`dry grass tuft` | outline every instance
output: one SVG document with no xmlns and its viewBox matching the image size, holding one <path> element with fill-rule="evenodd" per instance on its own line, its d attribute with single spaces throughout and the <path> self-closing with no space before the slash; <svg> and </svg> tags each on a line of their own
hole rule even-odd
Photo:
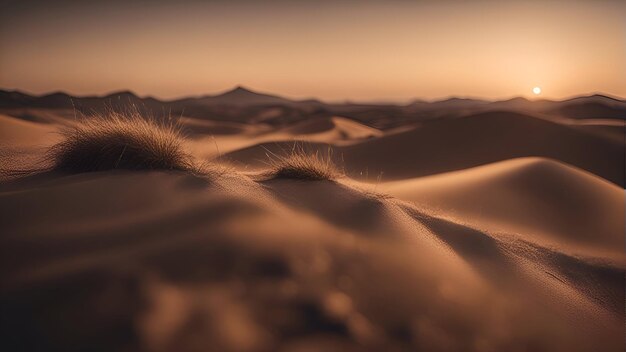
<svg viewBox="0 0 626 352">
<path fill-rule="evenodd" d="M 275 179 L 291 179 L 311 181 L 332 180 L 336 179 L 342 176 L 343 174 L 332 161 L 332 154 L 330 148 L 326 156 L 323 156 L 317 151 L 313 153 L 307 153 L 302 148 L 298 149 L 295 148 L 287 157 L 274 155 L 270 159 L 271 170 L 268 174 Z"/>
<path fill-rule="evenodd" d="M 155 120 L 141 117 L 138 113 L 124 114 L 112 112 L 104 117 L 92 117 L 62 131 L 64 139 L 50 149 L 49 156 L 53 165 L 53 169 L 64 172 L 77 173 L 118 169 L 135 170 L 161 170 L 198 171 L 191 155 L 185 152 L 183 146 L 184 139 L 175 124 L 171 122 L 159 122 Z"/>
</svg>

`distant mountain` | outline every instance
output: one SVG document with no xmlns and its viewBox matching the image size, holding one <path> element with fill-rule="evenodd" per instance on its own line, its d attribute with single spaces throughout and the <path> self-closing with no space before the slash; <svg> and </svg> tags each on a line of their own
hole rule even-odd
<svg viewBox="0 0 626 352">
<path fill-rule="evenodd" d="M 238 86 L 233 89 L 218 95 L 203 97 L 196 100 L 197 103 L 204 104 L 240 105 L 259 105 L 282 104 L 292 104 L 294 101 L 274 95 L 255 92 L 242 86 Z"/>
<path fill-rule="evenodd" d="M 16 107 L 27 106 L 32 105 L 37 98 L 27 94 L 17 91 L 10 91 L 0 90 L 0 107 Z"/>
<path fill-rule="evenodd" d="M 257 92 L 242 86 L 238 86 L 228 91 L 217 95 L 209 95 L 198 97 L 185 98 L 168 102 L 169 104 L 178 106 L 182 104 L 186 104 L 196 106 L 235 106 L 239 107 L 246 106 L 290 105 L 324 105 L 319 101 L 314 99 L 302 100 L 293 100 L 275 95 Z"/>
<path fill-rule="evenodd" d="M 129 91 L 116 92 L 103 96 L 72 96 L 63 92 L 57 92 L 41 96 L 35 96 L 16 91 L 0 91 L 0 108 L 27 108 L 72 109 L 87 113 L 102 112 L 109 110 L 126 110 L 130 108 L 157 114 L 168 113 L 174 115 L 183 115 L 196 118 L 248 123 L 261 121 L 272 124 L 285 124 L 317 117 L 344 116 L 378 128 L 384 129 L 412 122 L 443 118 L 456 118 L 478 113 L 492 111 L 511 111 L 536 114 L 561 118 L 584 119 L 626 119 L 626 102 L 620 99 L 599 94 L 574 98 L 561 101 L 543 100 L 530 100 L 520 97 L 499 101 L 492 101 L 454 97 L 433 102 L 417 100 L 408 105 L 349 103 L 337 104 L 325 103 L 315 99 L 301 100 L 294 100 L 266 93 L 261 93 L 239 86 L 220 94 L 186 98 L 169 101 L 164 101 L 149 97 L 140 97 Z"/>
<path fill-rule="evenodd" d="M 446 99 L 430 102 L 426 102 L 422 100 L 417 100 L 412 103 L 412 105 L 433 108 L 462 108 L 475 107 L 485 105 L 490 103 L 490 101 L 470 98 L 451 97 Z"/>
<path fill-rule="evenodd" d="M 556 118 L 581 119 L 617 119 L 626 120 L 626 101 L 616 98 L 598 94 L 589 96 L 582 96 L 560 101 L 542 99 L 538 100 L 531 100 L 521 97 L 498 101 L 487 101 L 478 99 L 456 98 L 451 98 L 434 102 L 416 101 L 404 107 L 403 111 L 410 114 L 414 117 L 418 116 L 422 119 L 455 118 L 483 112 L 498 111 L 511 111 Z"/>
<path fill-rule="evenodd" d="M 565 101 L 554 103 L 547 112 L 561 115 L 577 119 L 583 119 L 589 116 L 596 116 L 601 118 L 616 119 L 626 119 L 626 101 L 603 95 L 596 94 L 596 95 L 573 98 Z"/>
<path fill-rule="evenodd" d="M 296 100 L 292 100 L 274 95 L 259 93 L 238 85 L 233 89 L 217 95 L 185 98 L 172 101 L 161 101 L 152 97 L 142 98 L 130 91 L 122 91 L 116 92 L 103 96 L 71 96 L 63 92 L 55 92 L 50 94 L 39 96 L 34 96 L 17 91 L 8 91 L 0 90 L 0 107 L 34 107 L 57 108 L 67 108 L 77 104 L 80 105 L 89 105 L 100 102 L 105 103 L 140 104 L 151 103 L 158 103 L 162 105 L 178 105 L 182 103 L 194 105 L 229 105 L 238 106 L 261 105 L 282 105 L 305 104 L 324 104 L 319 101 L 312 99 L 300 101 Z"/>
</svg>

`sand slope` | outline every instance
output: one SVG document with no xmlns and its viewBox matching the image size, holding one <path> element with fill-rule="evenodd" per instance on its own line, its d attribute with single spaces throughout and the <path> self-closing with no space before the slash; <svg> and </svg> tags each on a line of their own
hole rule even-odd
<svg viewBox="0 0 626 352">
<path fill-rule="evenodd" d="M 483 227 L 521 233 L 527 238 L 534 238 L 545 243 L 567 244 L 580 249 L 596 249 L 622 253 L 625 245 L 623 231 L 625 227 L 624 216 L 626 209 L 623 190 L 613 184 L 586 172 L 552 160 L 537 158 L 521 158 L 465 170 L 421 178 L 380 184 L 378 188 L 402 199 L 411 201 Z"/>
<path fill-rule="evenodd" d="M 5 115 L 0 115 L 0 144 L 12 146 L 37 145 L 38 144 L 42 145 L 49 144 L 58 138 L 55 126 L 42 124 L 26 121 Z"/>
<path fill-rule="evenodd" d="M 402 201 L 383 197 L 369 190 L 356 187 L 350 182 L 271 180 L 258 182 L 230 173 L 208 180 L 175 173 L 145 173 L 109 172 L 61 177 L 49 174 L 0 186 L 0 212 L 3 216 L 0 255 L 2 328 L 0 342 L 8 348 L 81 350 L 99 340 L 101 348 L 155 351 L 213 349 L 225 351 L 296 350 L 303 348 L 350 351 L 373 350 L 483 351 L 489 350 L 614 351 L 623 349 L 624 261 L 601 257 L 578 257 L 513 234 L 502 235 L 469 227 Z"/>
<path fill-rule="evenodd" d="M 606 138 L 569 126 L 514 112 L 489 112 L 456 119 L 444 119 L 430 122 L 408 131 L 383 136 L 347 146 L 333 146 L 337 162 L 344 164 L 350 176 L 375 180 L 381 175 L 383 180 L 403 179 L 462 169 L 518 157 L 537 156 L 559 160 L 596 174 L 620 186 L 624 186 L 624 142 L 611 138 Z M 288 152 L 292 143 L 267 143 L 226 154 L 225 159 L 251 166 L 261 166 L 257 160 L 263 160 L 267 150 L 277 154 Z M 310 144 L 309 149 L 325 151 L 330 147 L 325 144 Z"/>
<path fill-rule="evenodd" d="M 376 129 L 346 118 L 336 116 L 329 118 L 323 118 L 305 121 L 285 128 L 281 132 L 290 134 L 308 140 L 323 141 L 329 143 L 345 140 L 352 141 L 371 138 L 378 137 L 383 135 L 382 131 Z"/>
<path fill-rule="evenodd" d="M 215 158 L 227 153 L 251 147 L 257 144 L 283 142 L 289 150 L 303 142 L 324 143 L 335 146 L 344 146 L 353 144 L 366 139 L 375 138 L 383 135 L 382 131 L 375 129 L 345 118 L 334 116 L 336 117 L 313 119 L 296 123 L 283 128 L 276 129 L 264 124 L 249 124 L 226 123 L 211 121 L 205 121 L 194 119 L 186 119 L 184 126 L 185 130 L 195 131 L 195 139 L 188 144 L 195 154 L 210 159 Z M 255 157 L 252 163 L 266 165 L 266 150 L 261 147 L 262 153 L 259 158 Z M 202 132 L 211 134 L 208 138 Z M 235 127 L 239 131 L 235 133 Z"/>
</svg>

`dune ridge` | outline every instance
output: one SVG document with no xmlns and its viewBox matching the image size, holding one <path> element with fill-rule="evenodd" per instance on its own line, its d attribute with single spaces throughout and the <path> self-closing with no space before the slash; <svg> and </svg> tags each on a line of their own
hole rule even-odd
<svg viewBox="0 0 626 352">
<path fill-rule="evenodd" d="M 382 190 L 405 200 L 411 201 L 469 221 L 489 226 L 493 229 L 504 229 L 544 240 L 554 240 L 560 245 L 567 244 L 579 248 L 596 249 L 621 253 L 625 245 L 623 236 L 625 204 L 623 190 L 609 182 L 589 173 L 556 161 L 540 158 L 520 158 L 460 171 L 420 178 L 380 184 Z"/>
</svg>

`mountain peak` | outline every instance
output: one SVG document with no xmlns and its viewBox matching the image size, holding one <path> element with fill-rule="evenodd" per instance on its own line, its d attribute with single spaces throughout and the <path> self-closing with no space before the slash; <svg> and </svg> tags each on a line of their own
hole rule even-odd
<svg viewBox="0 0 626 352">
<path fill-rule="evenodd" d="M 209 103 L 231 105 L 256 105 L 279 104 L 288 104 L 293 103 L 287 99 L 272 95 L 256 92 L 240 85 L 239 85 L 232 89 L 217 95 L 204 97 L 203 100 L 205 103 Z"/>
<path fill-rule="evenodd" d="M 237 85 L 234 89 L 231 90 L 236 92 L 238 91 L 243 92 L 252 92 L 251 90 L 241 85 Z"/>
<path fill-rule="evenodd" d="M 118 91 L 112 92 L 104 96 L 104 98 L 139 98 L 136 94 L 129 90 L 121 90 L 123 91 Z"/>
<path fill-rule="evenodd" d="M 512 102 L 526 102 L 530 101 L 530 100 L 524 97 L 520 96 L 516 96 L 516 97 L 511 98 L 507 100 L 503 100 L 505 101 Z"/>
<path fill-rule="evenodd" d="M 70 96 L 69 94 L 62 91 L 56 91 L 49 93 L 42 96 L 39 98 L 69 98 Z"/>
<path fill-rule="evenodd" d="M 239 85 L 238 85 L 232 89 L 221 94 L 218 95 L 220 96 L 243 95 L 258 94 L 259 94 L 243 86 Z"/>
</svg>

